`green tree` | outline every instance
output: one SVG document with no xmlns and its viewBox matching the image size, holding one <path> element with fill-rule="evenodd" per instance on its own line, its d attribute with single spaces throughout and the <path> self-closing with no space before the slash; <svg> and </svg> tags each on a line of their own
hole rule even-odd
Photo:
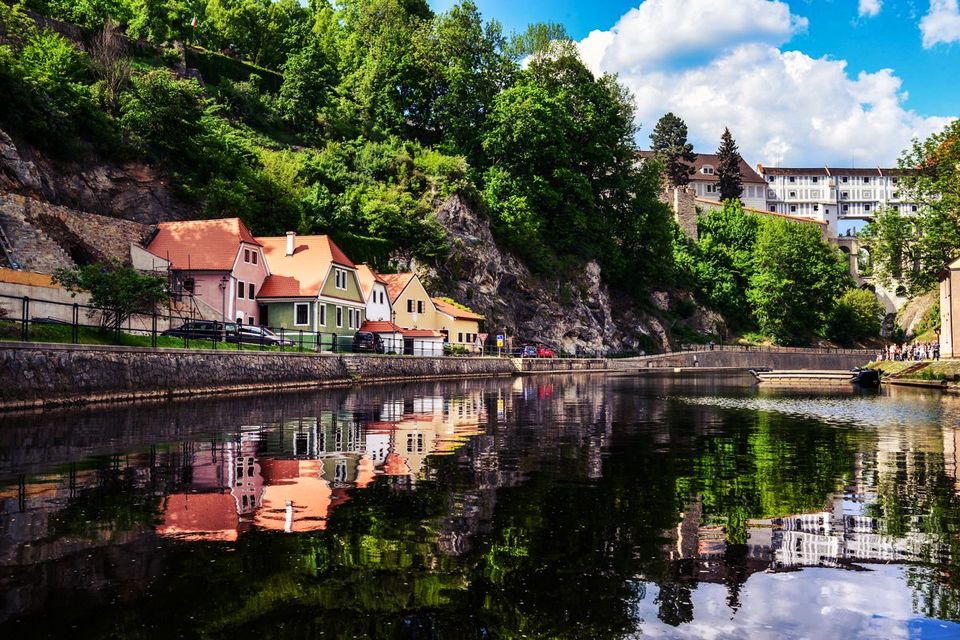
<svg viewBox="0 0 960 640">
<path fill-rule="evenodd" d="M 882 322 L 884 317 L 884 311 L 874 292 L 867 289 L 850 289 L 841 295 L 828 316 L 826 328 L 826 334 L 829 339 L 843 346 L 850 346 L 879 336 Z"/>
<path fill-rule="evenodd" d="M 125 320 L 132 315 L 140 313 L 149 314 L 155 312 L 159 306 L 169 300 L 166 278 L 157 275 L 143 274 L 117 260 L 108 262 L 91 264 L 70 269 L 60 268 L 54 271 L 52 279 L 74 295 L 80 292 L 90 292 L 90 305 L 98 310 L 101 327 L 119 329 Z"/>
<path fill-rule="evenodd" d="M 132 89 L 121 97 L 121 125 L 133 142 L 154 153 L 162 160 L 190 160 L 198 157 L 198 138 L 203 129 L 201 121 L 205 104 L 202 88 L 194 80 L 179 80 L 166 70 L 156 70 L 134 78 Z"/>
<path fill-rule="evenodd" d="M 687 127 L 682 119 L 670 112 L 660 118 L 650 136 L 652 142 L 651 149 L 662 164 L 667 178 L 673 186 L 683 186 L 688 184 L 694 171 L 692 164 L 696 157 L 693 151 L 693 145 L 687 142 Z"/>
<path fill-rule="evenodd" d="M 827 314 L 832 310 L 836 297 L 851 284 L 846 263 L 840 252 L 823 241 L 818 225 L 779 219 L 764 220 L 758 233 L 753 259 L 753 270 L 747 295 L 760 329 L 781 344 L 805 344 L 823 325 Z"/>
<path fill-rule="evenodd" d="M 735 141 L 730 133 L 729 128 L 725 128 L 720 146 L 717 153 L 718 159 L 718 165 L 717 169 L 721 201 L 739 199 L 743 192 L 742 178 L 740 167 L 741 158 Z"/>
<path fill-rule="evenodd" d="M 336 68 L 331 62 L 317 38 L 308 36 L 303 48 L 289 56 L 283 66 L 283 82 L 281 86 L 279 103 L 280 109 L 287 121 L 299 128 L 309 132 L 317 126 L 320 112 L 328 104 L 336 86 Z"/>
<path fill-rule="evenodd" d="M 938 273 L 945 263 L 955 258 L 960 248 L 960 120 L 956 120 L 941 131 L 922 141 L 917 140 L 901 155 L 900 166 L 903 172 L 899 179 L 899 189 L 904 199 L 921 204 L 916 221 L 917 232 L 910 243 L 910 253 L 916 268 L 904 274 L 909 290 L 916 294 L 938 283 Z"/>
<path fill-rule="evenodd" d="M 929 278 L 914 270 L 913 265 L 919 263 L 916 221 L 904 217 L 896 209 L 884 209 L 859 233 L 861 241 L 869 247 L 873 276 L 877 281 L 886 286 L 902 283 L 914 290 L 923 289 Z"/>
</svg>

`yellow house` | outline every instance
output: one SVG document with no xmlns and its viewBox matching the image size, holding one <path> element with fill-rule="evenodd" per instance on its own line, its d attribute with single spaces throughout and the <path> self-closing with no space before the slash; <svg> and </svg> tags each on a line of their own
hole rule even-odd
<svg viewBox="0 0 960 640">
<path fill-rule="evenodd" d="M 960 358 L 960 257 L 945 265 L 940 275 L 940 309 L 941 323 L 939 339 L 941 357 L 950 358 Z"/>
<path fill-rule="evenodd" d="M 446 317 L 441 318 L 438 313 L 430 296 L 415 273 L 402 273 L 398 274 L 379 274 L 386 283 L 393 316 L 392 321 L 403 329 L 428 329 L 441 330 Z"/>
<path fill-rule="evenodd" d="M 478 340 L 479 324 L 484 318 L 480 315 L 457 306 L 439 298 L 432 298 L 438 316 L 442 318 L 448 333 L 448 341 L 453 346 L 463 346 L 471 352 L 481 351 L 482 347 Z"/>
</svg>

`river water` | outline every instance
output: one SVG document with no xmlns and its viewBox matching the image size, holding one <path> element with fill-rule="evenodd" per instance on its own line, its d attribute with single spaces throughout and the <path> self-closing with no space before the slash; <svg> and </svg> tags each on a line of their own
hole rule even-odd
<svg viewBox="0 0 960 640">
<path fill-rule="evenodd" d="M 306 394 L 214 398 L 0 417 L 0 638 L 844 638 L 959 638 L 960 628 L 960 398 L 896 387 L 872 392 L 761 390 L 748 379 L 556 375 L 540 377 L 368 386 Z"/>
</svg>

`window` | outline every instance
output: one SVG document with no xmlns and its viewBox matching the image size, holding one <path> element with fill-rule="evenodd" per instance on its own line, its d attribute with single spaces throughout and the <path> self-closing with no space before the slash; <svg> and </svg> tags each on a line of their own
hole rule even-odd
<svg viewBox="0 0 960 640">
<path fill-rule="evenodd" d="M 464 342 L 463 337 L 463 333 L 461 332 L 459 333 L 458 334 L 458 342 L 460 342 L 460 343 Z"/>
<path fill-rule="evenodd" d="M 767 178 L 769 182 L 773 182 L 775 181 L 775 177 L 771 175 L 772 176 L 768 176 L 768 178 Z"/>
<path fill-rule="evenodd" d="M 796 177 L 794 176 L 790 176 L 789 178 L 789 182 L 791 183 L 795 183 L 796 181 Z"/>
<path fill-rule="evenodd" d="M 917 205 L 911 205 L 911 212 L 917 212 L 918 210 L 918 209 Z"/>
<path fill-rule="evenodd" d="M 847 191 L 842 191 L 841 194 L 841 199 L 848 199 L 849 197 L 849 192 Z"/>
<path fill-rule="evenodd" d="M 248 325 L 255 325 L 255 319 L 253 316 L 249 316 L 248 319 Z"/>
<path fill-rule="evenodd" d="M 849 205 L 847 204 L 843 204 L 842 206 L 842 210 L 845 211 L 849 211 Z"/>
<path fill-rule="evenodd" d="M 790 191 L 789 193 L 789 197 L 792 198 L 796 198 L 797 196 L 797 192 L 795 191 Z"/>
<path fill-rule="evenodd" d="M 252 263 L 254 264 L 258 264 L 258 253 L 256 250 L 252 251 Z"/>
<path fill-rule="evenodd" d="M 706 192 L 709 193 L 716 193 L 717 191 L 717 185 L 713 184 L 710 184 L 706 185 Z"/>
<path fill-rule="evenodd" d="M 249 249 L 244 249 L 244 262 L 248 263 L 251 262 L 251 253 Z"/>
<path fill-rule="evenodd" d="M 769 210 L 772 212 L 776 212 L 776 206 L 774 205 L 770 205 Z"/>
<path fill-rule="evenodd" d="M 322 303 L 318 303 L 318 324 L 322 325 L 326 325 L 327 322 L 326 317 L 326 304 Z"/>
<path fill-rule="evenodd" d="M 238 325 L 242 325 L 244 320 L 244 317 L 241 315 L 236 318 L 236 321 Z"/>
<path fill-rule="evenodd" d="M 777 197 L 776 192 L 772 191 L 774 190 L 769 190 L 767 194 L 768 199 L 774 199 Z"/>
<path fill-rule="evenodd" d="M 845 176 L 841 177 L 841 182 L 843 183 L 847 183 L 849 182 L 849 178 L 848 176 Z"/>
<path fill-rule="evenodd" d="M 248 299 L 253 300 L 255 297 L 255 287 L 254 283 L 248 283 Z"/>
<path fill-rule="evenodd" d="M 335 285 L 337 289 L 343 290 L 347 289 L 347 271 L 340 269 L 335 269 Z"/>
<path fill-rule="evenodd" d="M 811 179 L 811 181 L 813 184 L 817 184 L 819 179 L 817 176 L 813 176 Z"/>
<path fill-rule="evenodd" d="M 710 165 L 704 165 L 701 170 L 702 173 L 706 175 L 713 175 L 714 173 L 714 168 Z"/>
<path fill-rule="evenodd" d="M 354 326 L 354 309 L 350 308 L 348 310 L 348 328 L 353 328 Z"/>
<path fill-rule="evenodd" d="M 417 313 L 421 315 L 424 311 L 424 304 L 422 300 L 418 301 L 417 302 Z"/>
<path fill-rule="evenodd" d="M 864 204 L 864 211 L 870 211 L 871 209 L 871 205 L 869 204 Z"/>
<path fill-rule="evenodd" d="M 891 184 L 896 185 L 898 184 L 898 178 L 896 177 L 892 177 L 891 180 Z"/>
<path fill-rule="evenodd" d="M 343 325 L 343 308 L 340 306 L 336 306 L 336 326 L 341 329 Z"/>
<path fill-rule="evenodd" d="M 819 211 L 819 206 L 818 204 L 814 204 L 813 207 L 813 211 Z"/>
<path fill-rule="evenodd" d="M 792 212 L 796 212 L 797 210 L 797 205 L 791 205 L 790 207 L 790 211 Z"/>
<path fill-rule="evenodd" d="M 309 303 L 294 303 L 294 326 L 307 326 L 309 323 Z"/>
<path fill-rule="evenodd" d="M 408 299 L 407 302 L 407 312 L 409 313 L 413 313 L 414 307 L 414 302 L 412 299 Z"/>
<path fill-rule="evenodd" d="M 245 295 L 245 283 L 241 281 L 238 281 L 238 298 L 244 299 Z"/>
<path fill-rule="evenodd" d="M 865 184 L 869 184 L 870 182 L 870 178 L 866 176 L 864 176 L 863 179 L 863 183 Z"/>
</svg>

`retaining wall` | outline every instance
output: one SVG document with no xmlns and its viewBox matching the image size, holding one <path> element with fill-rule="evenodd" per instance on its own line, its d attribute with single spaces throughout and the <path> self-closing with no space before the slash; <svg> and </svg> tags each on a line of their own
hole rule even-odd
<svg viewBox="0 0 960 640">
<path fill-rule="evenodd" d="M 630 370 L 654 368 L 691 367 L 722 367 L 748 369 L 753 368 L 837 370 L 866 365 L 871 359 L 871 353 L 843 352 L 837 353 L 805 352 L 749 351 L 718 350 L 714 351 L 701 351 L 681 352 L 660 356 L 610 360 L 610 368 Z"/>
<path fill-rule="evenodd" d="M 348 384 L 357 380 L 387 380 L 508 375 L 516 372 L 510 359 L 480 358 L 434 358 L 236 351 L 200 351 L 173 349 L 158 350 L 126 347 L 10 343 L 0 346 L 0 407 L 10 408 L 58 405 L 157 397 L 169 397 L 218 392 L 256 392 L 280 388 L 304 388 L 335 384 Z"/>
<path fill-rule="evenodd" d="M 610 369 L 610 361 L 603 359 L 549 359 L 513 358 L 515 370 L 521 373 L 539 373 L 579 371 L 601 371 Z"/>
</svg>

